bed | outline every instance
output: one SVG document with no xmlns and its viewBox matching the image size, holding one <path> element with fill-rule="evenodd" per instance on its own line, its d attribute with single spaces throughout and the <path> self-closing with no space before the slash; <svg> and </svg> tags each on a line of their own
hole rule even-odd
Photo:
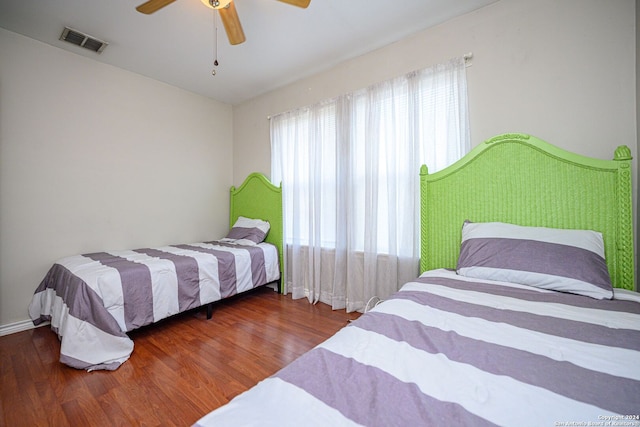
<svg viewBox="0 0 640 427">
<path fill-rule="evenodd" d="M 421 168 L 421 272 L 416 279 L 280 371 L 200 419 L 195 426 L 371 425 L 386 426 L 429 425 L 529 425 L 534 426 L 605 425 L 640 425 L 640 297 L 634 290 L 634 267 L 631 189 L 630 150 L 623 145 L 616 150 L 614 160 L 606 161 L 575 155 L 526 134 L 506 134 L 487 140 L 449 168 L 433 174 Z"/>
<path fill-rule="evenodd" d="M 239 188 L 232 187 L 230 193 L 230 230 L 226 236 L 218 240 L 140 249 L 99 252 L 66 257 L 55 262 L 35 291 L 29 307 L 29 314 L 35 326 L 48 321 L 61 340 L 60 361 L 74 368 L 91 370 L 115 370 L 131 356 L 134 344 L 126 333 L 182 312 L 206 305 L 207 317 L 211 318 L 212 304 L 217 301 L 274 282 L 280 291 L 283 261 L 282 188 L 271 184 L 267 178 L 257 172 L 249 175 Z"/>
</svg>

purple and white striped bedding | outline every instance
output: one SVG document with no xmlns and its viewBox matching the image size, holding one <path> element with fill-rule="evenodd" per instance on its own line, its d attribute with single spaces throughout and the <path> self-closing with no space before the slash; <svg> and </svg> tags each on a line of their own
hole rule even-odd
<svg viewBox="0 0 640 427">
<path fill-rule="evenodd" d="M 446 270 L 434 270 L 407 284 L 397 293 L 282 370 L 198 421 L 196 426 L 277 425 L 333 426 L 496 425 L 595 425 L 615 420 L 615 416 L 638 416 L 640 409 L 640 301 L 603 300 L 508 283 L 467 278 Z"/>
<path fill-rule="evenodd" d="M 125 333 L 178 313 L 243 292 L 279 279 L 280 275 L 277 247 L 267 243 L 251 246 L 244 246 L 213 241 L 209 242 L 122 251 L 104 252 L 72 256 L 60 260 L 53 265 L 35 292 L 29 308 L 30 317 L 36 325 L 48 320 L 61 339 L 61 362 L 76 368 L 90 370 L 103 369 L 114 370 L 128 359 L 133 350 L 133 343 Z"/>
<path fill-rule="evenodd" d="M 469 277 L 518 283 L 553 290 L 587 296 L 598 299 L 610 299 L 613 294 L 611 281 L 605 259 L 603 234 L 590 230 L 561 229 L 542 227 L 530 227 L 498 222 L 476 223 L 465 221 L 462 230 L 462 239 L 457 269 L 458 274 Z"/>
</svg>

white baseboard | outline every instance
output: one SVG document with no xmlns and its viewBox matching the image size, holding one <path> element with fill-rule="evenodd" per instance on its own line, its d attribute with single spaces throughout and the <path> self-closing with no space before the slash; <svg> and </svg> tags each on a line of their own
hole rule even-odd
<svg viewBox="0 0 640 427">
<path fill-rule="evenodd" d="M 35 328 L 34 324 L 30 319 L 22 321 L 0 326 L 0 336 L 8 335 L 11 334 Z"/>
</svg>

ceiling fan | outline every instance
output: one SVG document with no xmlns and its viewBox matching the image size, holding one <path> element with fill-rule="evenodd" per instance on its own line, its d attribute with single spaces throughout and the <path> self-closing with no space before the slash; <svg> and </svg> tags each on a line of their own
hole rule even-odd
<svg viewBox="0 0 640 427">
<path fill-rule="evenodd" d="M 201 0 L 206 6 L 218 10 L 222 22 L 225 28 L 230 44 L 234 45 L 242 43 L 246 40 L 233 0 Z M 164 7 L 172 3 L 177 0 L 149 0 L 138 6 L 136 10 L 145 14 L 151 14 Z M 311 0 L 278 0 L 297 7 L 305 8 L 309 6 Z"/>
</svg>

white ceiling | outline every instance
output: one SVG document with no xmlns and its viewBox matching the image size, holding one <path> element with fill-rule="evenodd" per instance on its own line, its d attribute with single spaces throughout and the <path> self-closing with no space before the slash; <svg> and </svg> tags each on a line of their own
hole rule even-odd
<svg viewBox="0 0 640 427">
<path fill-rule="evenodd" d="M 341 62 L 385 46 L 419 31 L 492 3 L 497 0 L 313 0 L 306 10 L 273 0 L 234 0 L 247 40 L 244 44 L 230 46 L 219 19 L 217 58 L 219 62 L 216 75 L 212 75 L 214 53 L 214 11 L 204 6 L 200 0 L 179 0 L 151 15 L 144 15 L 134 9 L 145 0 L 0 0 L 0 27 L 93 59 L 155 79 L 230 104 L 238 104 L 264 93 L 331 67 Z M 58 39 L 66 25 L 109 43 L 103 53 L 98 54 Z"/>
</svg>

